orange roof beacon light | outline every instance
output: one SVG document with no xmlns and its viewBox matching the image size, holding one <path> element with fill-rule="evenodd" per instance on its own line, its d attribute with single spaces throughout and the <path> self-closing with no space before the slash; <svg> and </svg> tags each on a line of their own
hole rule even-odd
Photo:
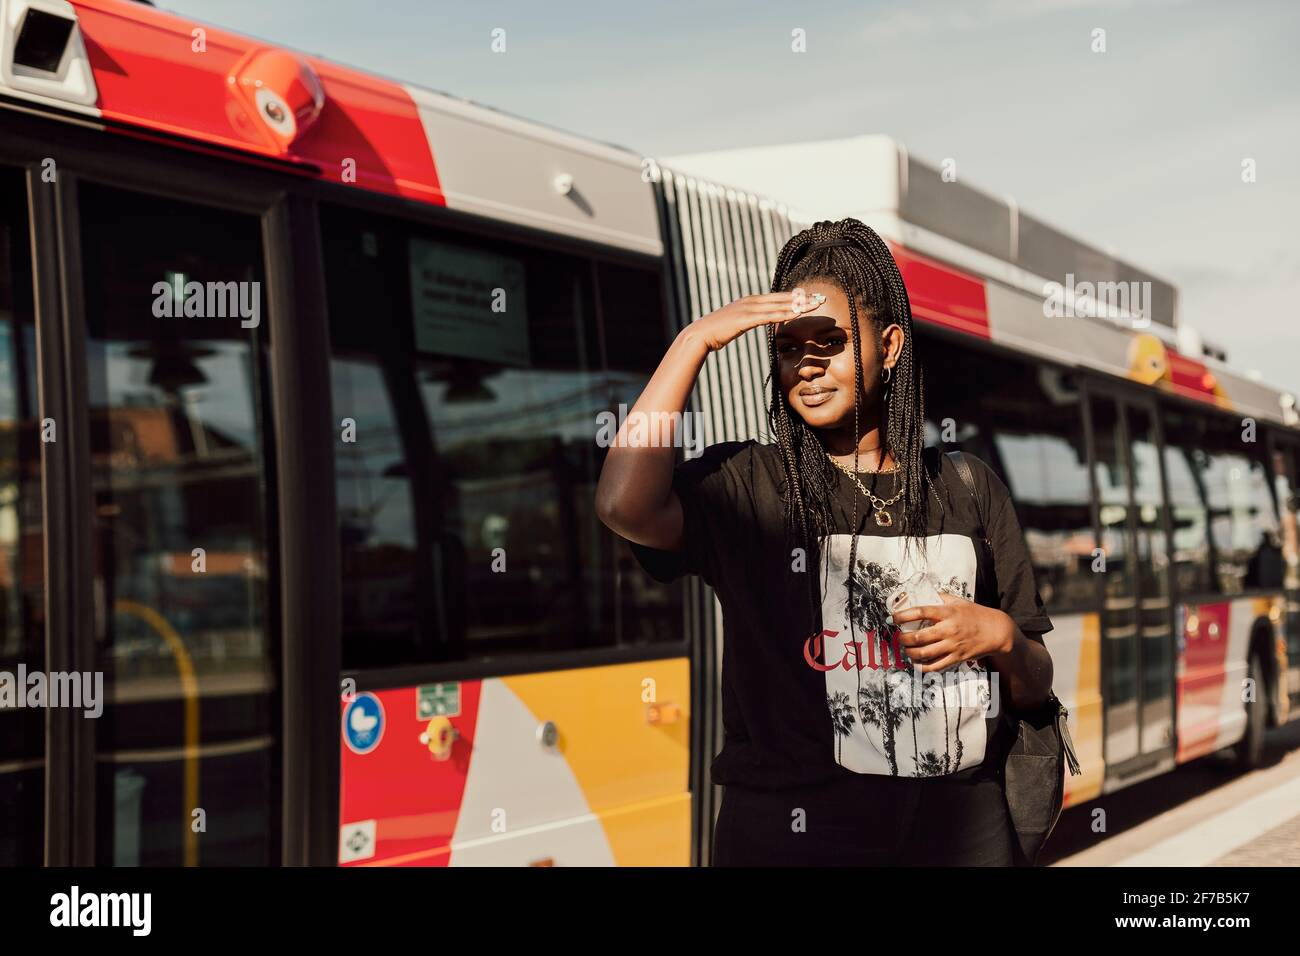
<svg viewBox="0 0 1300 956">
<path fill-rule="evenodd" d="M 75 9 L 65 0 L 0 0 L 0 90 L 29 99 L 39 99 L 65 106 L 94 107 L 98 100 L 98 92 L 82 36 Z"/>
<path fill-rule="evenodd" d="M 305 60 L 289 52 L 267 48 L 253 48 L 235 64 L 227 78 L 231 95 L 245 113 L 240 127 L 264 140 L 276 152 L 287 153 L 317 119 L 325 103 L 324 89 L 316 72 Z"/>
<path fill-rule="evenodd" d="M 1140 333 L 1130 340 L 1128 354 L 1129 378 L 1147 385 L 1153 385 L 1160 381 L 1169 379 L 1170 371 L 1167 351 L 1163 342 L 1152 333 Z"/>
</svg>

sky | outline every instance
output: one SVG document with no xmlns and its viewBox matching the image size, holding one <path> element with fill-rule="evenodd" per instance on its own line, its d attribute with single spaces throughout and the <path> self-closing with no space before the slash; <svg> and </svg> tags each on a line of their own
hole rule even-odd
<svg viewBox="0 0 1300 956">
<path fill-rule="evenodd" d="M 1257 370 L 1268 383 L 1300 393 L 1300 248 L 1292 231 L 1300 208 L 1300 57 L 1291 49 L 1300 30 L 1300 4 L 1285 0 L 1227 3 L 1190 0 L 1010 0 L 759 3 L 750 2 L 536 3 L 295 0 L 158 0 L 164 9 L 486 105 L 655 157 L 873 133 L 890 134 L 931 165 L 953 157 L 962 181 L 1016 199 L 1021 209 L 1175 283 L 1180 292 L 1179 319 L 1225 350 L 1234 370 Z M 505 29 L 506 53 L 491 52 L 492 30 Z M 791 35 L 803 29 L 807 52 L 792 52 Z M 1242 163 L 1254 160 L 1255 182 L 1243 182 Z M 1105 53 L 1092 50 L 1097 29 L 1105 31 Z"/>
</svg>

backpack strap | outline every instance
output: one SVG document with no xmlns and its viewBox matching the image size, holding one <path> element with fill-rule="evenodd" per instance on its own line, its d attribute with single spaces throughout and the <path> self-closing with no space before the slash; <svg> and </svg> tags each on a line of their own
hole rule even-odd
<svg viewBox="0 0 1300 956">
<path fill-rule="evenodd" d="M 947 457 L 951 460 L 963 483 L 974 501 L 980 529 L 980 535 L 988 542 L 983 502 L 976 489 L 972 471 L 968 462 L 961 451 L 947 452 Z"/>
</svg>

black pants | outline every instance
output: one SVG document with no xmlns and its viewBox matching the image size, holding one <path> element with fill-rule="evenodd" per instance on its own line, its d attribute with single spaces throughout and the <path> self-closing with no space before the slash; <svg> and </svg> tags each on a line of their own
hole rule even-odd
<svg viewBox="0 0 1300 956">
<path fill-rule="evenodd" d="M 713 839 L 712 866 L 1015 866 L 1012 829 L 1001 780 L 983 767 L 939 777 L 916 778 L 850 773 L 827 784 L 795 790 L 763 790 L 735 785 L 725 787 Z"/>
</svg>

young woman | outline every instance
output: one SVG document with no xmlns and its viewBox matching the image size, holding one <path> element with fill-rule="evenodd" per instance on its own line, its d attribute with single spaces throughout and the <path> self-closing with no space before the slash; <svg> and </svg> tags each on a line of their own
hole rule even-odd
<svg viewBox="0 0 1300 956">
<path fill-rule="evenodd" d="M 1040 634 L 1050 630 L 1007 488 L 980 460 L 966 454 L 987 523 L 949 457 L 925 445 L 922 376 L 907 292 L 886 243 L 857 219 L 817 223 L 789 240 L 778 258 L 771 293 L 745 297 L 695 321 L 678 335 L 640 397 L 603 466 L 595 504 L 604 523 L 629 541 L 645 569 L 661 582 L 694 572 L 714 588 L 724 612 L 722 703 L 725 741 L 711 768 L 713 782 L 725 787 L 714 835 L 713 865 L 812 864 L 1012 865 L 1016 862 L 999 760 L 1013 730 L 998 714 L 1045 701 L 1053 668 Z M 771 367 L 770 442 L 720 443 L 674 468 L 674 450 L 665 443 L 628 442 L 638 415 L 656 421 L 683 410 L 707 354 L 759 326 L 767 335 Z M 934 575 L 942 600 L 888 614 L 886 598 L 917 571 Z"/>
</svg>

